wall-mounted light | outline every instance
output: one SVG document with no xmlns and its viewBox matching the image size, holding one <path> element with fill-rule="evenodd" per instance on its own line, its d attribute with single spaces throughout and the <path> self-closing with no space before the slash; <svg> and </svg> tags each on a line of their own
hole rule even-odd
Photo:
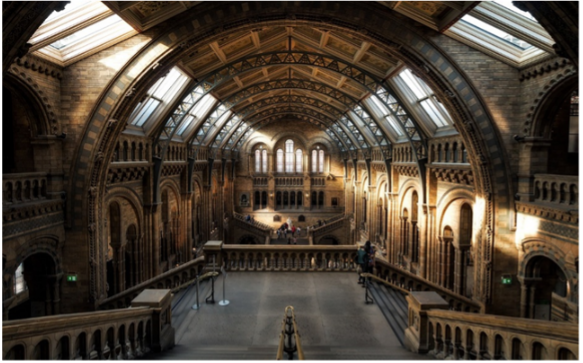
<svg viewBox="0 0 583 363">
<path fill-rule="evenodd" d="M 307 193 L 305 195 L 307 199 L 309 197 L 309 193 Z"/>
</svg>

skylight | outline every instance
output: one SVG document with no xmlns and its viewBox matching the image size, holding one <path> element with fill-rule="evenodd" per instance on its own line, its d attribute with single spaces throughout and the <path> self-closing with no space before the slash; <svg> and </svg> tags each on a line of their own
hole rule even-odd
<svg viewBox="0 0 583 363">
<path fill-rule="evenodd" d="M 159 112 L 156 112 L 161 105 L 168 105 L 172 99 L 176 96 L 188 80 L 187 76 L 181 72 L 178 68 L 174 67 L 169 72 L 167 75 L 161 78 L 148 90 L 146 98 L 136 106 L 129 119 L 129 123 L 135 126 L 143 127 L 149 119 L 159 116 Z"/>
<path fill-rule="evenodd" d="M 76 32 L 53 43 L 50 46 L 56 49 L 60 50 L 70 45 L 83 40 L 113 25 L 122 23 L 126 25 L 127 28 L 131 29 L 131 27 L 124 22 L 118 15 L 113 15 L 109 17 L 94 24 L 84 28 Z"/>
<path fill-rule="evenodd" d="M 524 50 L 532 47 L 532 45 L 520 39 L 515 37 L 500 29 L 482 21 L 470 15 L 465 15 L 461 20 L 477 28 L 487 32 L 496 37 L 508 43 L 518 47 Z"/>
<path fill-rule="evenodd" d="M 538 21 L 527 11 L 523 11 L 517 7 L 512 4 L 512 0 L 496 0 L 492 1 L 510 10 L 518 15 L 523 16 L 538 23 Z"/>
<path fill-rule="evenodd" d="M 209 93 L 202 98 L 194 107 L 188 114 L 182 122 L 177 132 L 178 135 L 182 135 L 187 128 L 191 125 L 193 121 L 202 119 L 210 109 L 216 101 L 216 98 Z"/>
</svg>

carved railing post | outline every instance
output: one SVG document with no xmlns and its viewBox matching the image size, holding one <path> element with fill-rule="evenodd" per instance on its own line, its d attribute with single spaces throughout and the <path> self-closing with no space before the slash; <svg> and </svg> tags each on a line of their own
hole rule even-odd
<svg viewBox="0 0 583 363">
<path fill-rule="evenodd" d="M 139 307 L 146 306 L 153 310 L 152 315 L 152 349 L 157 352 L 164 351 L 171 348 L 175 345 L 175 331 L 171 324 L 171 305 L 172 297 L 171 290 L 165 289 L 146 289 L 139 294 L 136 298 L 132 300 L 131 307 Z"/>
<path fill-rule="evenodd" d="M 408 307 L 408 327 L 405 331 L 405 347 L 411 351 L 417 353 L 428 353 L 430 346 L 430 338 L 427 314 L 427 310 L 432 309 L 449 309 L 448 303 L 434 291 L 412 291 L 407 295 Z"/>
</svg>

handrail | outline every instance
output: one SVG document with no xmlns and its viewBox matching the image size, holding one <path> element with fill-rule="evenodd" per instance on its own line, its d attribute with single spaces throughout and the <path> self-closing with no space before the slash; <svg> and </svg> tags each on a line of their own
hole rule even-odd
<svg viewBox="0 0 583 363">
<path fill-rule="evenodd" d="M 247 224 L 255 227 L 265 232 L 267 232 L 271 233 L 272 229 L 271 227 L 266 224 L 259 222 L 255 220 L 250 221 L 246 221 L 244 216 L 236 212 L 233 212 L 233 219 L 241 221 L 247 223 Z"/>
<path fill-rule="evenodd" d="M 301 344 L 301 338 L 297 326 L 295 319 L 295 314 L 293 306 L 286 306 L 284 313 L 284 318 L 282 323 L 282 327 L 280 335 L 280 339 L 278 347 L 278 351 L 276 356 L 276 360 L 282 360 L 283 356 L 284 350 L 288 353 L 290 360 L 293 358 L 293 353 L 296 352 L 298 353 L 298 360 L 305 360 L 305 358 Z M 286 325 L 291 325 L 293 329 L 293 334 L 295 342 L 295 347 L 291 347 L 291 339 L 292 331 L 286 331 Z M 288 341 L 289 345 L 286 350 L 285 343 L 285 336 L 288 335 Z M 291 316 L 288 314 L 291 310 Z"/>
<path fill-rule="evenodd" d="M 162 282 L 177 275 L 182 278 L 181 274 L 204 263 L 205 259 L 204 255 L 185 263 L 177 267 L 152 278 L 132 287 L 110 297 L 100 302 L 99 307 L 104 308 L 109 304 L 124 299 L 137 296 L 140 292 L 149 287 L 153 287 Z M 173 288 L 170 286 L 164 286 L 164 288 Z"/>
<path fill-rule="evenodd" d="M 382 279 L 377 276 L 370 273 L 363 273 L 359 274 L 364 278 L 371 278 L 376 281 L 390 287 L 399 291 L 407 295 L 409 294 L 409 291 L 390 282 L 386 280 Z"/>
<path fill-rule="evenodd" d="M 376 256 L 376 266 L 377 274 L 385 275 L 389 280 L 392 273 L 397 274 L 411 281 L 414 281 L 416 285 L 421 285 L 421 290 L 429 289 L 436 292 L 447 301 L 454 300 L 477 312 L 481 310 L 481 307 L 479 303 L 432 282 L 424 279 L 412 273 L 390 263 L 380 256 Z M 383 271 L 383 269 L 387 270 L 389 271 Z M 413 290 L 415 290 L 413 286 Z"/>
</svg>

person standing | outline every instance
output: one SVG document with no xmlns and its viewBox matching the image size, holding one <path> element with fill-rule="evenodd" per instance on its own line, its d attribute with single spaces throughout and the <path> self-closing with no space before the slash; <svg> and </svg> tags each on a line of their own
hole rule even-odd
<svg viewBox="0 0 583 363">
<path fill-rule="evenodd" d="M 364 258 L 366 254 L 366 253 L 363 246 L 360 246 L 357 252 L 357 262 L 360 268 L 358 283 L 361 284 L 364 282 L 364 279 L 361 274 L 365 272 Z"/>
</svg>

